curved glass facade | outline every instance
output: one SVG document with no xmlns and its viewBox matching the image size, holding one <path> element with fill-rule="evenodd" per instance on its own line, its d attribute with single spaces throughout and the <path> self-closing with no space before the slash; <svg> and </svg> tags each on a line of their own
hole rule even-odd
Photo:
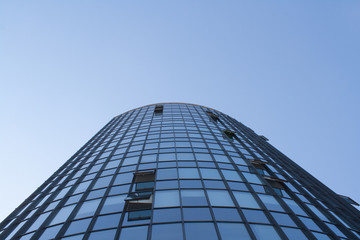
<svg viewBox="0 0 360 240">
<path fill-rule="evenodd" d="M 279 239 L 301 240 L 306 239 L 360 239 L 360 216 L 359 211 L 269 144 L 265 137 L 257 135 L 250 129 L 227 115 L 213 109 L 191 104 L 168 103 L 146 106 L 129 111 L 114 118 L 12 213 L 0 225 L 0 239 L 41 239 L 62 239 L 66 240 L 83 239 L 157 240 L 240 239 L 274 240 Z"/>
</svg>

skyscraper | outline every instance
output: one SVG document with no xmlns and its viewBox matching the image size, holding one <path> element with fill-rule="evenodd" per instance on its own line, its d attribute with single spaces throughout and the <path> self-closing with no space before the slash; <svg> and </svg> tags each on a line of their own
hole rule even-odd
<svg viewBox="0 0 360 240">
<path fill-rule="evenodd" d="M 104 239 L 137 240 L 149 239 L 153 240 L 244 239 L 272 240 L 281 239 L 299 240 L 306 239 L 360 239 L 360 212 L 350 204 L 357 204 L 347 197 L 336 194 L 268 143 L 266 137 L 257 135 L 250 129 L 229 116 L 211 108 L 190 104 L 168 103 L 144 106 L 124 113 L 114 118 L 0 224 L 0 239 L 41 239 L 62 239 L 66 240 L 83 239 L 100 240 Z"/>
</svg>

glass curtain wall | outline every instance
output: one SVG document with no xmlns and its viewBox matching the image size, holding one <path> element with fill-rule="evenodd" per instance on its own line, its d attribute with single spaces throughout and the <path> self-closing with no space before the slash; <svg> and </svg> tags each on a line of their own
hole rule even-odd
<svg viewBox="0 0 360 240">
<path fill-rule="evenodd" d="M 90 140 L 69 160 L 0 224 L 0 239 L 42 240 L 53 239 L 73 240 L 78 239 L 162 240 L 235 239 L 273 240 L 280 239 L 300 240 L 304 239 L 360 239 L 360 214 L 347 200 L 337 195 L 268 143 L 266 138 L 258 135 L 250 129 L 227 115 L 213 109 L 192 104 L 167 103 L 144 106 L 124 113 L 114 118 Z"/>
</svg>

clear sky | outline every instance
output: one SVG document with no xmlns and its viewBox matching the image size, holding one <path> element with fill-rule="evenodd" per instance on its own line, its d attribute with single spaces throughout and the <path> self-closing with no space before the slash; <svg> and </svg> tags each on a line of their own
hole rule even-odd
<svg viewBox="0 0 360 240">
<path fill-rule="evenodd" d="M 114 1 L 86 0 L 37 1 L 3 0 L 0 4 L 0 142 L 0 221 L 4 218 L 27 197 L 103 126 L 114 116 L 136 107 L 157 102 L 188 102 L 212 107 L 229 115 L 269 138 L 273 145 L 339 194 L 347 195 L 360 202 L 359 178 L 360 96 L 360 1 L 321 0 L 317 1 L 220 0 L 150 1 Z"/>
</svg>

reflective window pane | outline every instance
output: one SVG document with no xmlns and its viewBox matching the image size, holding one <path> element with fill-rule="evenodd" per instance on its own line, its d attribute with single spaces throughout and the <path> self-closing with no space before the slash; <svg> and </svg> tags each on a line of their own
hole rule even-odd
<svg viewBox="0 0 360 240">
<path fill-rule="evenodd" d="M 218 238 L 216 233 L 215 228 L 213 223 L 185 223 L 185 229 L 186 239 L 189 240 L 197 240 L 201 239 L 212 240 L 217 240 Z"/>
<path fill-rule="evenodd" d="M 251 240 L 251 238 L 248 233 L 248 232 L 245 227 L 244 224 L 238 223 L 217 223 L 218 226 L 222 240 Z"/>
<path fill-rule="evenodd" d="M 183 235 L 182 226 L 181 224 L 176 223 L 174 224 L 163 224 L 153 225 L 152 228 L 152 235 L 151 240 L 170 240 L 168 239 L 175 240 L 181 240 L 183 239 Z"/>
<path fill-rule="evenodd" d="M 268 225 L 260 225 L 252 224 L 254 225 L 250 225 L 257 239 L 258 240 L 281 240 L 281 239 L 273 227 Z"/>
</svg>

